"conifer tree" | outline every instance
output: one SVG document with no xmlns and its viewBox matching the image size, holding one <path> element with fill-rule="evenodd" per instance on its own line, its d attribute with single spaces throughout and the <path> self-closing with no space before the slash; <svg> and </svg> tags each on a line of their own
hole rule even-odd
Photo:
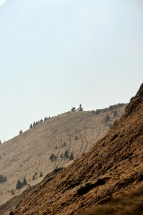
<svg viewBox="0 0 143 215">
<path fill-rule="evenodd" d="M 73 154 L 72 152 L 69 158 L 69 160 L 73 160 L 74 158 Z"/>
<path fill-rule="evenodd" d="M 110 119 L 109 115 L 107 114 L 105 118 L 105 122 L 108 122 Z"/>
<path fill-rule="evenodd" d="M 66 159 L 69 158 L 69 155 L 67 150 L 66 149 L 64 156 Z"/>
<path fill-rule="evenodd" d="M 22 182 L 20 182 L 19 178 L 16 185 L 16 189 L 18 189 L 22 188 Z"/>
<path fill-rule="evenodd" d="M 24 186 L 28 185 L 27 184 L 27 181 L 25 177 L 22 184 Z"/>
</svg>

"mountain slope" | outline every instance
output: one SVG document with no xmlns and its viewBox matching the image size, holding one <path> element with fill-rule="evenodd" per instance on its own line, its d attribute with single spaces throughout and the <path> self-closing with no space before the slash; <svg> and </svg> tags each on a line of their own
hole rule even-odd
<svg viewBox="0 0 143 215">
<path fill-rule="evenodd" d="M 95 143 L 95 144 L 91 150 L 81 157 L 75 160 L 71 165 L 57 173 L 56 175 L 46 182 L 38 186 L 30 193 L 22 201 L 11 214 L 17 215 L 22 214 L 45 214 L 68 215 L 75 214 L 87 209 L 96 204 L 102 204 L 111 200 L 111 196 L 120 196 L 125 192 L 129 192 L 130 190 L 135 189 L 143 185 L 143 146 L 142 148 L 143 140 L 143 84 L 142 84 L 136 96 L 132 98 L 130 103 L 126 108 L 124 115 L 121 118 L 113 127 L 104 138 Z"/>
<path fill-rule="evenodd" d="M 80 156 L 91 148 L 96 141 L 105 135 L 116 119 L 118 119 L 122 114 L 126 106 L 125 104 L 118 104 L 102 110 L 94 111 L 83 111 L 75 113 L 71 112 L 64 113 L 54 117 L 44 122 L 39 124 L 14 138 L 0 145 L 0 175 L 1 175 L 8 180 L 0 182 L 0 204 L 5 202 L 14 196 L 19 194 L 30 186 L 31 186 L 41 181 L 42 177 L 56 168 L 68 165 L 74 161 L 71 160 Z M 19 189 L 16 189 L 17 181 L 23 182 L 24 178 L 27 180 L 27 185 Z M 107 114 L 110 116 L 110 119 L 105 121 Z M 54 157 L 50 160 L 52 154 L 53 153 Z M 73 154 L 73 158 L 71 157 L 72 153 Z"/>
</svg>

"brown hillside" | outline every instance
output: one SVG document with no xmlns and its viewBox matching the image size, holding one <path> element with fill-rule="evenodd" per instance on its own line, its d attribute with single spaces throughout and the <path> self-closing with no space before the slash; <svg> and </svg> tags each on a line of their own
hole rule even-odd
<svg viewBox="0 0 143 215">
<path fill-rule="evenodd" d="M 124 192 L 128 192 L 131 190 L 136 189 L 143 184 L 143 84 L 142 84 L 137 94 L 131 100 L 125 111 L 125 113 L 121 118 L 109 132 L 107 135 L 96 143 L 91 150 L 81 157 L 74 161 L 71 165 L 57 173 L 57 174 L 31 191 L 22 201 L 11 214 L 18 215 L 32 215 L 41 214 L 64 215 L 78 214 L 96 204 L 103 204 L 110 201 L 111 197 L 121 196 Z"/>
<path fill-rule="evenodd" d="M 13 197 L 19 194 L 30 186 L 37 184 L 41 180 L 40 173 L 42 172 L 41 176 L 44 176 L 51 171 L 56 168 L 69 165 L 74 161 L 69 160 L 71 153 L 73 153 L 74 159 L 80 156 L 91 148 L 96 141 L 105 135 L 113 124 L 115 120 L 119 118 L 122 114 L 126 106 L 125 104 L 117 104 L 119 105 L 114 105 L 99 111 L 83 111 L 75 113 L 71 112 L 61 114 L 50 119 L 42 123 L 4 143 L 0 145 L 0 174 L 8 179 L 4 182 L 0 182 L 0 204 L 2 204 Z M 17 180 L 19 179 L 22 183 L 25 177 L 27 181 L 27 185 L 20 189 L 16 189 Z M 52 153 L 57 157 L 52 160 L 49 159 Z M 107 114 L 110 116 L 110 120 L 106 122 L 105 121 Z M 64 156 L 67 149 L 69 158 Z M 115 115 L 115 109 L 117 112 Z"/>
</svg>

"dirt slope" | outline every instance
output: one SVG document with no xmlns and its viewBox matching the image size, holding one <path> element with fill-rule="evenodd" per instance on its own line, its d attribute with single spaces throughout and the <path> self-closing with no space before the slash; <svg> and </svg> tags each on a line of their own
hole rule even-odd
<svg viewBox="0 0 143 215">
<path fill-rule="evenodd" d="M 4 182 L 0 182 L 0 204 L 2 204 L 14 196 L 19 194 L 30 186 L 34 185 L 41 181 L 40 173 L 44 176 L 51 171 L 57 167 L 67 166 L 74 161 L 68 160 L 72 152 L 74 159 L 80 156 L 91 148 L 96 141 L 105 135 L 112 125 L 116 119 L 118 119 L 123 113 L 126 106 L 125 104 L 118 104 L 102 110 L 94 112 L 85 111 L 77 112 L 78 113 L 69 112 L 56 116 L 42 123 L 4 143 L 0 145 L 0 174 L 8 179 Z M 17 181 L 19 179 L 21 183 L 25 177 L 27 181 L 27 185 L 17 191 L 16 187 Z M 52 153 L 56 156 L 52 161 L 49 159 Z M 107 114 L 110 116 L 110 120 L 105 121 Z M 67 157 L 64 156 L 67 149 L 68 155 Z"/>
<path fill-rule="evenodd" d="M 108 201 L 110 201 L 111 195 L 116 196 L 121 195 L 125 192 L 128 192 L 133 189 L 137 189 L 141 185 L 143 185 L 143 84 L 142 84 L 136 96 L 132 98 L 130 103 L 126 108 L 125 113 L 121 118 L 109 132 L 106 136 L 97 142 L 95 144 L 91 150 L 81 157 L 74 161 L 71 165 L 57 173 L 53 178 L 42 184 L 37 186 L 17 207 L 11 214 L 18 215 L 31 215 L 42 214 L 65 215 L 78 214 L 83 210 L 89 208 L 95 204 L 102 204 Z"/>
</svg>

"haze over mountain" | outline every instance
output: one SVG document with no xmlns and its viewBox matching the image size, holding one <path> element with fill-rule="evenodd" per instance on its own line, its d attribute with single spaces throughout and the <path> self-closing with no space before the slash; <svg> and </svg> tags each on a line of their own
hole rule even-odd
<svg viewBox="0 0 143 215">
<path fill-rule="evenodd" d="M 107 135 L 96 142 L 91 150 L 81 157 L 75 160 L 71 165 L 64 169 L 57 169 L 57 173 L 50 174 L 46 176 L 42 183 L 37 185 L 27 192 L 21 202 L 17 205 L 15 210 L 10 214 L 15 215 L 38 214 L 46 214 L 67 215 L 83 213 L 84 210 L 90 208 L 96 204 L 103 204 L 111 200 L 111 196 L 120 196 L 124 193 L 139 188 L 143 183 L 143 150 L 142 146 L 143 140 L 143 83 L 135 97 L 133 97 L 127 106 L 123 115 L 107 134 Z M 122 207 L 118 207 L 118 214 L 120 214 L 124 207 L 123 205 Z M 140 215 L 142 211 L 140 204 Z M 1 208 L 5 208 L 4 204 Z M 129 205 L 128 209 L 133 205 Z M 135 209 L 139 211 L 139 207 Z"/>
<path fill-rule="evenodd" d="M 143 63 L 142 64 L 143 36 L 143 4 L 141 0 L 128 0 L 124 1 L 106 0 L 59 0 L 55 1 L 43 0 L 7 0 L 0 8 L 0 81 L 1 79 L 0 90 L 1 105 L 0 114 L 0 140 L 3 142 L 8 140 L 17 135 L 20 130 L 26 131 L 31 123 L 47 116 L 53 116 L 68 111 L 75 105 L 82 104 L 85 111 L 104 108 L 121 102 L 128 103 L 131 96 L 135 94 L 142 79 Z"/>
</svg>

